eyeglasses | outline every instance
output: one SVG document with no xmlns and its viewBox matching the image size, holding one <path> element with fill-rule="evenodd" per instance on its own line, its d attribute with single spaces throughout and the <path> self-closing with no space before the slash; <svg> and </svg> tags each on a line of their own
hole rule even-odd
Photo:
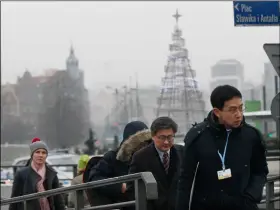
<svg viewBox="0 0 280 210">
<path fill-rule="evenodd" d="M 235 113 L 236 115 L 238 111 L 241 113 L 245 112 L 246 109 L 245 106 L 242 106 L 238 107 L 229 107 L 228 109 L 224 109 L 223 111 L 228 112 L 234 115 Z"/>
<path fill-rule="evenodd" d="M 156 137 L 158 138 L 158 139 L 162 141 L 168 140 L 170 142 L 174 140 L 175 135 L 171 135 L 165 136 L 166 135 L 161 135 Z"/>
</svg>

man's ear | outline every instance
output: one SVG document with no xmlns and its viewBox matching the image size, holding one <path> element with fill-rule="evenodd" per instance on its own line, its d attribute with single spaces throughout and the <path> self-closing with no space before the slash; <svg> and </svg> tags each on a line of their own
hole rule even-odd
<svg viewBox="0 0 280 210">
<path fill-rule="evenodd" d="M 220 118 L 220 110 L 216 108 L 213 108 L 213 112 L 216 117 L 219 118 Z"/>
</svg>

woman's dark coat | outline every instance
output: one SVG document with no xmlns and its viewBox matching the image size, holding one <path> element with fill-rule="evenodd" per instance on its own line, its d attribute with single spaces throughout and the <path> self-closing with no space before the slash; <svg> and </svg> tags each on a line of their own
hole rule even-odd
<svg viewBox="0 0 280 210">
<path fill-rule="evenodd" d="M 40 179 L 40 176 L 34 171 L 30 165 L 18 170 L 14 178 L 13 186 L 12 191 L 11 197 L 16 197 L 29 194 L 35 193 L 39 192 L 37 190 L 37 183 Z M 53 170 L 50 166 L 46 165 L 46 178 L 44 182 L 44 186 L 46 190 L 50 190 L 54 189 L 59 188 L 59 181 L 57 176 L 57 172 Z M 65 210 L 65 206 L 63 198 L 61 195 L 54 195 L 56 196 L 48 197 L 48 199 L 51 210 Z M 40 206 L 38 198 L 37 200 L 33 200 L 27 201 L 27 209 L 30 210 L 40 210 Z M 9 210 L 23 210 L 23 203 L 15 203 L 10 205 Z"/>
</svg>

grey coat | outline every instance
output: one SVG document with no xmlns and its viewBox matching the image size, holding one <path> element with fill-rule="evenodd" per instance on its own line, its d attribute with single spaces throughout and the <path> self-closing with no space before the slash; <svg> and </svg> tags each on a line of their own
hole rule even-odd
<svg viewBox="0 0 280 210">
<path fill-rule="evenodd" d="M 40 179 L 40 176 L 33 170 L 31 166 L 27 166 L 23 168 L 18 170 L 14 178 L 13 186 L 12 191 L 11 197 L 16 197 L 29 194 L 35 193 L 39 192 L 37 190 L 37 183 Z M 59 183 L 57 175 L 57 172 L 53 170 L 50 166 L 46 165 L 46 179 L 44 182 L 44 186 L 46 190 L 49 190 L 59 188 Z M 65 210 L 65 206 L 64 201 L 61 195 L 55 195 L 57 196 L 48 197 L 48 199 L 50 206 L 51 210 Z M 27 209 L 30 210 L 40 210 L 40 207 L 39 200 L 35 199 L 37 200 L 33 200 L 27 201 Z M 23 203 L 15 203 L 10 205 L 9 210 L 23 210 Z"/>
<path fill-rule="evenodd" d="M 73 191 L 69 193 L 68 202 L 68 207 L 72 207 L 71 208 L 75 207 L 76 192 L 74 191 Z M 81 174 L 73 178 L 72 183 L 71 181 L 71 185 L 73 185 L 82 184 L 83 182 L 83 174 Z M 84 190 L 84 204 L 85 206 L 89 205 L 89 204 L 86 193 Z"/>
</svg>

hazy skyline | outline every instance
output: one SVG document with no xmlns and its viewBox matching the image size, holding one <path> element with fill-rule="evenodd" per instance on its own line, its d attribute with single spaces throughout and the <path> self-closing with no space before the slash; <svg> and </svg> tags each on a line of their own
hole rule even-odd
<svg viewBox="0 0 280 210">
<path fill-rule="evenodd" d="M 138 74 L 140 86 L 155 85 L 160 85 L 169 52 L 169 46 L 175 22 L 172 16 L 177 8 L 182 16 L 179 20 L 179 26 L 183 32 L 193 69 L 197 70 L 197 77 L 203 89 L 208 87 L 211 66 L 221 59 L 236 59 L 244 64 L 246 80 L 260 82 L 264 67 L 264 63 L 269 61 L 263 49 L 263 44 L 279 42 L 279 27 L 234 27 L 233 18 L 233 2 L 228 2 L 1 2 L 1 48 L 2 82 L 15 82 L 17 77 L 22 75 L 26 68 L 34 75 L 43 74 L 45 69 L 54 68 L 65 69 L 65 61 L 69 53 L 70 44 L 73 43 L 76 55 L 79 60 L 80 67 L 85 73 L 85 84 L 90 89 L 103 87 L 107 84 L 118 83 L 129 84 L 129 77 Z"/>
</svg>

